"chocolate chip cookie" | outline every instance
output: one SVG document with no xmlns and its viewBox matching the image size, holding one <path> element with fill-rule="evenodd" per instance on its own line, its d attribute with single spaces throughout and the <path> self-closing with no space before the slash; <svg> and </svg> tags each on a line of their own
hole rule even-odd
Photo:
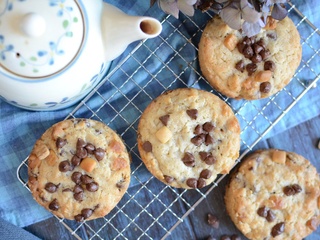
<svg viewBox="0 0 320 240">
<path fill-rule="evenodd" d="M 164 183 L 173 187 L 189 189 L 196 188 L 201 188 L 213 182 L 217 175 L 228 173 L 234 164 L 239 155 L 240 143 L 240 127 L 238 121 L 230 107 L 218 97 L 211 93 L 206 91 L 189 88 L 182 88 L 170 91 L 161 95 L 152 101 L 142 114 L 138 127 L 138 147 L 141 158 L 150 172 L 157 178 Z"/>
<path fill-rule="evenodd" d="M 129 185 L 130 179 L 130 162 L 128 153 L 122 140 L 116 133 L 103 123 L 94 120 L 86 119 L 71 119 L 59 122 L 51 127 L 36 141 L 28 160 L 28 170 L 29 178 L 28 185 L 36 201 L 57 216 L 62 218 L 73 219 L 80 222 L 86 220 L 102 217 L 111 211 L 121 199 Z"/>
<path fill-rule="evenodd" d="M 262 29 L 260 33 L 253 37 L 249 37 L 243 36 L 241 32 L 230 28 L 219 17 L 215 17 L 208 23 L 203 32 L 199 45 L 199 61 L 202 73 L 207 81 L 217 90 L 223 94 L 231 98 L 252 100 L 269 97 L 282 89 L 288 84 L 299 65 L 301 60 L 302 50 L 300 42 L 300 36 L 292 20 L 287 17 L 281 21 L 277 21 L 268 16 L 267 26 Z"/>
<path fill-rule="evenodd" d="M 241 164 L 239 168 L 232 176 L 229 184 L 226 189 L 225 200 L 227 211 L 235 224 L 248 239 L 285 239 L 298 240 L 302 239 L 317 229 L 320 222 L 320 179 L 316 170 L 309 161 L 296 153 L 273 149 L 267 150 L 259 150 L 247 157 Z"/>
</svg>

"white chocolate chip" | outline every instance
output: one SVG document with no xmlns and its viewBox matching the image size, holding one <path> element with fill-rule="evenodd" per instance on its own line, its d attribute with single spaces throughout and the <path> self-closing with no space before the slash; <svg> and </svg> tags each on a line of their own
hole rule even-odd
<svg viewBox="0 0 320 240">
<path fill-rule="evenodd" d="M 168 127 L 164 126 L 162 127 L 156 132 L 156 136 L 158 140 L 162 143 L 165 143 L 169 141 L 172 137 L 172 133 Z"/>
<path fill-rule="evenodd" d="M 275 150 L 272 155 L 272 160 L 277 163 L 281 164 L 285 164 L 286 160 L 286 153 L 285 151 Z"/>
<path fill-rule="evenodd" d="M 88 157 L 86 158 L 85 158 L 81 161 L 80 166 L 81 168 L 87 172 L 92 172 L 95 167 L 97 162 L 93 159 Z"/>
<path fill-rule="evenodd" d="M 269 82 L 272 76 L 272 72 L 269 70 L 265 70 L 267 71 L 262 71 L 258 72 L 255 76 L 255 81 L 260 82 Z"/>
<path fill-rule="evenodd" d="M 230 34 L 224 39 L 224 43 L 225 47 L 226 47 L 231 51 L 232 51 L 236 48 L 238 40 L 236 36 L 234 34 Z"/>
</svg>

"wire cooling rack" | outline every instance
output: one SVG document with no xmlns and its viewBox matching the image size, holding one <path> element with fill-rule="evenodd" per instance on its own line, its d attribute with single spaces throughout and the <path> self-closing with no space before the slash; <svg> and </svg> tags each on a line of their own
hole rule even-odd
<svg viewBox="0 0 320 240">
<path fill-rule="evenodd" d="M 202 189 L 190 190 L 177 189 L 164 185 L 152 176 L 146 169 L 139 156 L 136 140 L 137 136 L 137 127 L 140 115 L 150 102 L 166 90 L 182 87 L 189 87 L 200 88 L 214 93 L 230 105 L 239 120 L 241 128 L 241 155 L 237 162 L 241 160 L 281 119 L 303 96 L 307 91 L 315 85 L 320 76 L 319 69 L 315 65 L 320 62 L 320 32 L 294 5 L 290 4 L 289 15 L 295 23 L 300 33 L 303 50 L 303 58 L 298 70 L 287 87 L 270 98 L 252 101 L 236 100 L 229 99 L 212 89 L 200 74 L 197 58 L 197 46 L 206 23 L 212 16 L 208 13 L 198 13 L 193 17 L 181 16 L 179 20 L 171 16 L 162 15 L 164 18 L 162 22 L 163 32 L 158 38 L 137 43 L 130 46 L 123 58 L 119 60 L 102 82 L 71 112 L 67 118 L 90 118 L 102 121 L 118 132 L 124 140 L 132 158 L 132 179 L 130 187 L 118 205 L 106 216 L 96 220 L 78 223 L 64 219 L 58 219 L 77 239 L 81 239 L 79 235 L 81 227 L 85 227 L 89 239 L 155 239 L 166 238 L 206 197 L 221 181 L 226 175 L 219 176 L 213 184 Z M 18 178 L 27 189 L 27 159 L 18 167 Z"/>
</svg>

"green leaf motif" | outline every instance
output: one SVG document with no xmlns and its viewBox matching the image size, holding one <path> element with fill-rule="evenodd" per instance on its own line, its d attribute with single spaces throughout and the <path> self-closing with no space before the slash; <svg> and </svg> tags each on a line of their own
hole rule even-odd
<svg viewBox="0 0 320 240">
<path fill-rule="evenodd" d="M 78 22 L 78 18 L 76 17 L 74 17 L 73 20 L 74 23 L 77 23 Z"/>
<path fill-rule="evenodd" d="M 67 31 L 65 35 L 68 37 L 73 37 L 73 32 L 69 31 L 68 33 Z"/>
<path fill-rule="evenodd" d="M 22 67 L 26 66 L 25 62 L 20 62 L 20 66 Z"/>
<path fill-rule="evenodd" d="M 34 74 L 35 73 L 38 73 L 40 71 L 37 69 L 33 69 Z"/>
<path fill-rule="evenodd" d="M 33 56 L 29 58 L 31 59 L 29 60 L 33 61 L 37 61 L 37 58 Z"/>
<path fill-rule="evenodd" d="M 64 20 L 62 24 L 63 24 L 63 28 L 66 29 L 67 29 L 69 25 L 69 21 L 68 20 Z"/>
<path fill-rule="evenodd" d="M 86 88 L 87 84 L 84 84 L 82 87 L 80 92 L 84 91 Z"/>
<path fill-rule="evenodd" d="M 34 103 L 29 105 L 31 106 L 29 107 L 34 107 L 39 105 L 35 103 Z"/>
</svg>

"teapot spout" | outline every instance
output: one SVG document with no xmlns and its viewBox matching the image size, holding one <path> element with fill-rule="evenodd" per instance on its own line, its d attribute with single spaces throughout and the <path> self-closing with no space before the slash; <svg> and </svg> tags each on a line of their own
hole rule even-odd
<svg viewBox="0 0 320 240">
<path fill-rule="evenodd" d="M 106 61 L 111 61 L 113 60 L 123 53 L 129 44 L 135 41 L 140 40 L 157 37 L 162 31 L 162 26 L 160 22 L 156 19 L 151 17 L 143 16 L 130 16 L 124 13 L 120 10 L 112 5 L 104 3 L 102 15 L 102 21 L 101 25 L 102 29 L 102 36 L 104 43 L 105 57 Z"/>
</svg>

